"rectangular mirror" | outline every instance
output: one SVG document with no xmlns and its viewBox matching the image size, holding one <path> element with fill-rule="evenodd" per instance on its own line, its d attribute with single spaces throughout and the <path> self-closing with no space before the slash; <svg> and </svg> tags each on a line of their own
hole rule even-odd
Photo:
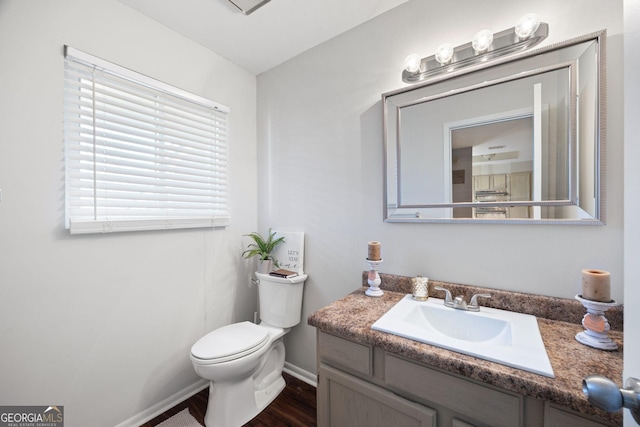
<svg viewBox="0 0 640 427">
<path fill-rule="evenodd" d="M 600 204 L 602 180 L 601 159 L 604 143 L 599 133 L 604 119 L 603 95 L 604 39 L 607 33 L 601 32 L 548 47 L 489 62 L 425 81 L 419 84 L 383 95 L 385 134 L 385 222 L 455 222 L 578 223 L 601 224 L 605 221 Z"/>
</svg>

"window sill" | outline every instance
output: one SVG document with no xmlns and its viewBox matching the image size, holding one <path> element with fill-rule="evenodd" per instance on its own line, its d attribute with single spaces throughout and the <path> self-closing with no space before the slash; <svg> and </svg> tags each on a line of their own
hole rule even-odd
<svg viewBox="0 0 640 427">
<path fill-rule="evenodd" d="M 165 218 L 161 219 L 144 219 L 79 221 L 70 220 L 69 229 L 71 235 L 82 234 L 100 234 L 121 232 L 138 231 L 166 230 L 177 229 L 205 228 L 226 227 L 231 223 L 229 218 Z"/>
</svg>

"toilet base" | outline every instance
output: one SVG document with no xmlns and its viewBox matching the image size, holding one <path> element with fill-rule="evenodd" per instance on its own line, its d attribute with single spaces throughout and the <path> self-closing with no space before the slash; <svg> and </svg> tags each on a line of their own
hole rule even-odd
<svg viewBox="0 0 640 427">
<path fill-rule="evenodd" d="M 256 415 L 266 408 L 282 391 L 285 387 L 286 383 L 283 377 L 280 372 L 279 378 L 276 379 L 276 380 L 263 390 L 259 390 L 255 392 L 256 402 L 256 406 L 258 410 Z"/>
<path fill-rule="evenodd" d="M 204 420 L 206 427 L 240 427 L 255 417 L 267 407 L 282 391 L 286 385 L 284 378 L 281 376 L 275 382 L 265 389 L 255 392 L 256 403 L 252 408 L 246 408 L 242 411 L 234 411 L 229 410 L 237 405 L 230 403 L 235 399 L 247 398 L 241 393 L 234 393 L 227 388 L 223 387 L 218 384 L 210 383 L 209 398 Z M 236 383 L 233 388 L 239 388 Z"/>
<path fill-rule="evenodd" d="M 240 427 L 252 419 L 265 409 L 282 391 L 286 385 L 282 373 L 284 362 L 284 345 L 281 339 L 276 341 L 254 376 L 250 376 L 239 382 L 210 382 L 208 402 L 204 420 L 206 427 Z"/>
</svg>

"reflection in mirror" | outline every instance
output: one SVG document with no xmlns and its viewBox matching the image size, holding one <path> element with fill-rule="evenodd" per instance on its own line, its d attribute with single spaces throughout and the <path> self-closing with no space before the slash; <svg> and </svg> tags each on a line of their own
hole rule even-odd
<svg viewBox="0 0 640 427">
<path fill-rule="evenodd" d="M 535 193 L 539 201 L 541 195 L 533 191 L 534 181 L 534 144 L 533 115 L 527 115 L 522 117 L 452 129 L 450 133 L 452 182 L 452 203 L 470 202 L 511 201 L 533 201 Z M 520 206 L 518 207 L 470 207 L 456 209 L 453 213 L 453 218 L 532 218 L 532 207 Z M 536 187 L 540 185 L 535 181 Z"/>
<path fill-rule="evenodd" d="M 596 34 L 477 68 L 473 72 L 457 73 L 451 78 L 440 78 L 382 96 L 385 106 L 385 175 L 386 181 L 385 220 L 403 222 L 508 222 L 559 223 L 577 222 L 603 223 L 600 207 L 600 151 L 604 142 L 600 140 L 601 100 L 599 93 L 601 82 L 599 55 L 603 47 L 604 32 Z"/>
</svg>

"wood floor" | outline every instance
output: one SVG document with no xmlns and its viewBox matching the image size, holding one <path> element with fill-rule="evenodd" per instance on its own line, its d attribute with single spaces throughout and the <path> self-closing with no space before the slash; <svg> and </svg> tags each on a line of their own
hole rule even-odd
<svg viewBox="0 0 640 427">
<path fill-rule="evenodd" d="M 262 412 L 243 427 L 313 427 L 317 426 L 316 413 L 316 388 L 284 372 L 284 377 L 287 385 L 280 395 Z M 139 427 L 153 427 L 184 409 L 189 407 L 189 412 L 198 422 L 204 426 L 204 419 L 208 398 L 208 387 L 173 408 Z"/>
</svg>

